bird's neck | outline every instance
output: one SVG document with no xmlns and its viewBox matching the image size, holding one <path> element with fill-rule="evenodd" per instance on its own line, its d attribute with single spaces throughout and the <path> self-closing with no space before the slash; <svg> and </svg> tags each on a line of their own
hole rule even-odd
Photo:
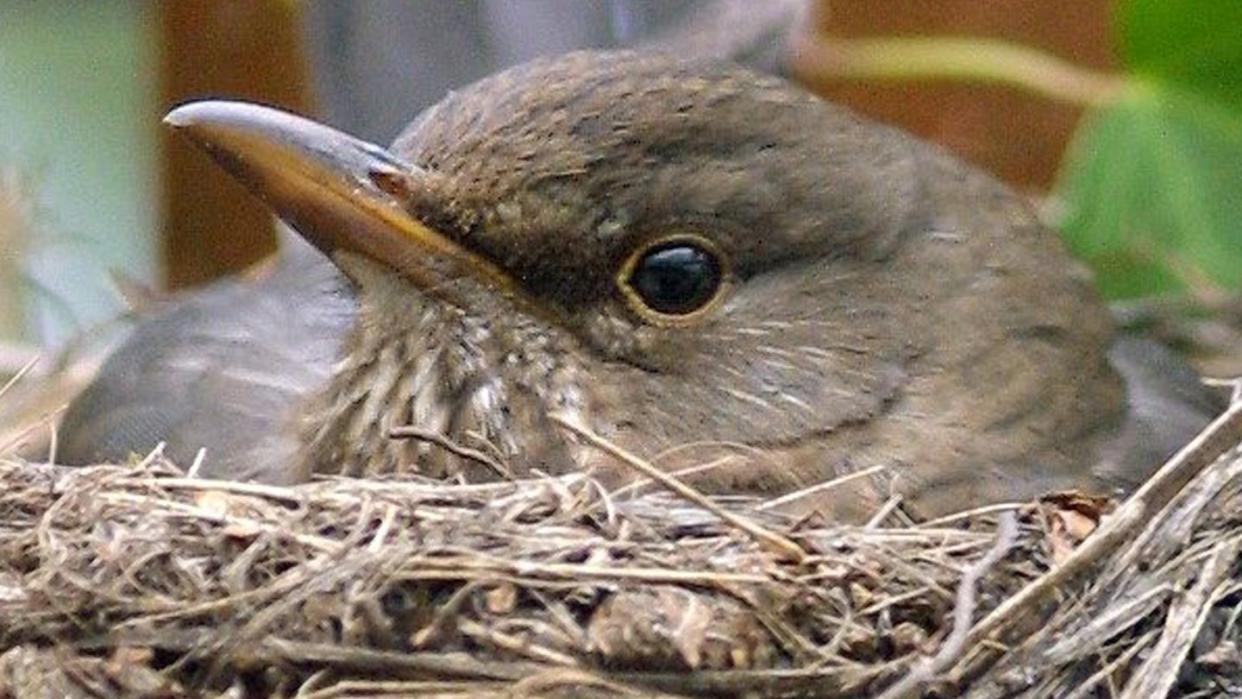
<svg viewBox="0 0 1242 699">
<path fill-rule="evenodd" d="M 436 438 L 486 453 L 502 462 L 519 453 L 526 464 L 563 470 L 567 459 L 558 432 L 546 423 L 546 414 L 555 406 L 572 407 L 580 404 L 570 385 L 557 379 L 569 369 L 562 364 L 567 355 L 533 329 L 495 323 L 431 300 L 389 270 L 364 261 L 354 261 L 346 271 L 357 281 L 358 316 L 329 384 L 305 403 L 298 418 L 304 446 L 299 458 L 304 471 L 353 475 L 416 472 L 437 478 L 462 474 L 471 480 L 495 479 L 493 470 L 435 444 Z M 412 438 L 393 435 L 411 428 L 418 434 Z"/>
</svg>

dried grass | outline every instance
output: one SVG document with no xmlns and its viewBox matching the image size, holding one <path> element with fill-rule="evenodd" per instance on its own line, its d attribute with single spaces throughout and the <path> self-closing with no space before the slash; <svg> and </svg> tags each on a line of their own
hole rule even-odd
<svg viewBox="0 0 1242 699">
<path fill-rule="evenodd" d="M 8 459 L 0 466 L 0 696 L 417 696 L 421 697 L 846 696 L 1095 697 L 1214 696 L 1242 690 L 1242 569 L 1242 512 L 1235 505 L 1242 482 L 1242 403 L 1236 405 L 1115 512 L 1104 502 L 1067 493 L 1026 505 L 985 508 L 913 527 L 886 518 L 861 527 L 787 518 L 757 500 L 706 498 L 676 481 L 645 495 L 619 497 L 581 475 L 472 486 L 423 480 L 330 479 L 290 488 L 194 479 L 156 452 L 132 465 L 69 469 Z M 641 471 L 645 464 L 593 435 L 581 435 Z"/>
</svg>

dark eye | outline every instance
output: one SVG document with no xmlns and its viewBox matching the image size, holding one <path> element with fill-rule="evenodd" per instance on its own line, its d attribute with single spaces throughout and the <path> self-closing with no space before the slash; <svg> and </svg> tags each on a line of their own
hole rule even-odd
<svg viewBox="0 0 1242 699">
<path fill-rule="evenodd" d="M 651 310 L 668 315 L 685 315 L 701 309 L 714 299 L 722 283 L 722 271 L 720 262 L 714 253 L 693 242 L 675 242 L 654 247 L 644 252 L 636 261 L 626 281 L 638 298 Z"/>
</svg>

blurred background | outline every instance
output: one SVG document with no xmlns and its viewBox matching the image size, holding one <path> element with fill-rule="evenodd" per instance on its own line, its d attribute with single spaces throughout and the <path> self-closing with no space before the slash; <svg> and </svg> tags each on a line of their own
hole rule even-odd
<svg viewBox="0 0 1242 699">
<path fill-rule="evenodd" d="M 144 299 L 246 269 L 270 255 L 277 245 L 270 216 L 200 154 L 167 135 L 159 121 L 169 106 L 199 97 L 239 97 L 283 106 L 383 144 L 418 112 L 454 88 L 531 57 L 587 47 L 651 45 L 688 54 L 736 59 L 787 76 L 827 97 L 937 141 L 1021 189 L 1091 267 L 1126 324 L 1141 325 L 1183 344 L 1240 345 L 1234 292 L 1242 278 L 1242 5 L 1233 0 L 458 0 L 181 0 L 170 2 L 49 0 L 0 3 L 0 375 L 16 370 L 40 347 L 60 347 Z"/>
</svg>

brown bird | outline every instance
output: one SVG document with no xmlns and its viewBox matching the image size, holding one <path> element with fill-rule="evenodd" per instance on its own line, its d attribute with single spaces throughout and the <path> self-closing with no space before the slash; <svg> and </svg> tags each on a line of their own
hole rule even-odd
<svg viewBox="0 0 1242 699">
<path fill-rule="evenodd" d="M 61 456 L 76 463 L 124 458 L 166 439 L 170 455 L 186 464 L 205 448 L 204 476 L 289 483 L 320 473 L 379 474 L 401 471 L 494 478 L 478 465 L 425 442 L 392 438 L 391 430 L 409 425 L 491 453 L 516 471 L 589 471 L 612 483 L 629 477 L 624 467 L 549 421 L 559 412 L 669 470 L 733 455 L 689 479 L 708 492 L 787 493 L 875 465 L 872 476 L 798 499 L 796 504 L 855 516 L 898 492 L 919 515 L 1076 486 L 1106 492 L 1130 488 L 1209 419 L 1215 402 L 1177 360 L 1132 340 L 1115 341 L 1109 316 L 1085 277 L 1020 198 L 990 177 L 896 130 L 872 124 L 782 81 L 728 65 L 684 61 L 663 54 L 579 53 L 514 68 L 461 90 L 419 116 L 387 150 L 280 111 L 243 103 L 202 102 L 175 109 L 166 121 L 203 147 L 329 258 L 296 254 L 258 283 L 224 283 L 178 303 L 142 325 L 69 410 L 61 430 Z"/>
</svg>

